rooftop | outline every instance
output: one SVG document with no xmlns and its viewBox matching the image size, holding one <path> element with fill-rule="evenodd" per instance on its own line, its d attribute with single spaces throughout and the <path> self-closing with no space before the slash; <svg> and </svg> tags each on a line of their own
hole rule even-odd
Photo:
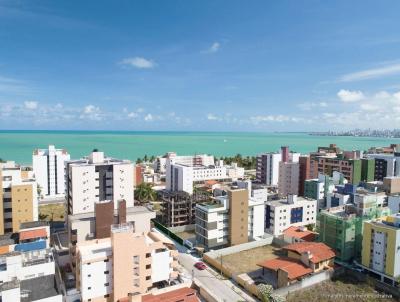
<svg viewBox="0 0 400 302">
<path fill-rule="evenodd" d="M 59 295 L 56 284 L 55 276 L 53 275 L 44 276 L 30 279 L 23 280 L 20 283 L 21 290 L 29 294 L 26 296 L 21 296 L 21 302 L 27 302 L 39 300 Z"/>
<path fill-rule="evenodd" d="M 287 236 L 296 238 L 301 239 L 305 241 L 311 242 L 315 240 L 317 234 L 313 232 L 306 229 L 302 229 L 301 227 L 290 226 L 292 227 L 290 227 L 284 231 L 284 235 Z"/>
<path fill-rule="evenodd" d="M 178 301 L 187 302 L 195 302 L 200 301 L 197 297 L 196 293 L 198 292 L 196 290 L 191 288 L 185 287 L 186 288 L 182 288 L 167 292 L 166 292 L 159 294 L 149 294 L 142 296 L 142 302 L 174 302 Z"/>
<path fill-rule="evenodd" d="M 308 274 L 312 273 L 312 270 L 306 266 L 301 262 L 300 261 L 285 257 L 280 257 L 278 258 L 272 259 L 261 262 L 257 264 L 258 266 L 272 270 L 277 271 L 278 269 L 282 269 L 288 273 L 288 279 L 293 280 Z"/>
<path fill-rule="evenodd" d="M 35 227 L 48 226 L 49 224 L 48 222 L 44 221 L 34 221 L 30 222 L 24 222 L 20 224 L 20 229 L 34 228 Z"/>
<path fill-rule="evenodd" d="M 328 260 L 335 257 L 335 253 L 333 249 L 323 243 L 315 242 L 301 242 L 297 243 L 291 244 L 283 247 L 283 249 L 295 252 L 301 254 L 305 253 L 309 253 L 311 257 L 310 261 L 314 263 L 319 263 L 319 262 Z"/>
<path fill-rule="evenodd" d="M 8 234 L 0 235 L 0 246 L 5 246 L 12 245 L 16 243 L 16 234 L 10 233 L 6 233 Z"/>
</svg>

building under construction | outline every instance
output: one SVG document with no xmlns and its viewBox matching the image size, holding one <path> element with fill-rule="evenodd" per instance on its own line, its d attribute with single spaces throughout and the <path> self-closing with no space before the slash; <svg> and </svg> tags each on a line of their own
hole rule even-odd
<svg viewBox="0 0 400 302">
<path fill-rule="evenodd" d="M 187 193 L 182 191 L 176 192 L 165 190 L 159 191 L 159 197 L 162 202 L 161 214 L 158 220 L 163 224 L 168 227 L 185 226 L 183 225 L 195 224 L 195 205 L 200 202 L 204 202 L 210 200 L 210 194 L 205 191 L 197 190 L 191 195 Z"/>
<path fill-rule="evenodd" d="M 364 221 L 369 220 L 390 214 L 390 210 L 387 208 L 377 208 L 363 216 L 357 216 L 351 206 L 340 206 L 321 211 L 317 217 L 317 224 L 318 240 L 326 244 L 335 250 L 336 254 L 336 259 L 342 262 L 350 262 L 361 259 L 363 225 Z"/>
</svg>

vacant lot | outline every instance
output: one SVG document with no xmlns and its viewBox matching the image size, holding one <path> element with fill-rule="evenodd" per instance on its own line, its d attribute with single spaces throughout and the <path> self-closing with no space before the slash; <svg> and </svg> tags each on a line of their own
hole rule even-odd
<svg viewBox="0 0 400 302">
<path fill-rule="evenodd" d="M 326 281 L 313 286 L 307 289 L 298 291 L 287 296 L 287 302 L 298 302 L 296 301 L 315 302 L 346 301 L 351 302 L 358 301 L 367 302 L 393 302 L 398 300 L 391 298 L 386 298 L 383 293 L 376 292 L 372 286 L 367 283 L 358 281 L 348 276 L 344 276 L 332 281 Z"/>
<path fill-rule="evenodd" d="M 236 273 L 246 273 L 251 272 L 255 270 L 260 269 L 256 264 L 264 260 L 272 259 L 277 257 L 283 255 L 281 248 L 271 245 L 264 245 L 266 246 L 259 247 L 252 249 L 228 255 L 222 257 L 223 266 L 227 268 Z M 221 261 L 220 256 L 216 260 Z"/>
<path fill-rule="evenodd" d="M 63 203 L 59 203 L 55 204 L 39 205 L 39 220 L 50 221 L 64 221 L 65 211 L 65 207 Z"/>
</svg>

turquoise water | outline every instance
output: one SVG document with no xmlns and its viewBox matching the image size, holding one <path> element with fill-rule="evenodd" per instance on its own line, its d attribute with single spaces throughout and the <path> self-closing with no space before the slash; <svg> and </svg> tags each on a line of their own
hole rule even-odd
<svg viewBox="0 0 400 302">
<path fill-rule="evenodd" d="M 88 154 L 92 150 L 96 148 L 113 157 L 135 160 L 146 155 L 161 155 L 169 151 L 174 151 L 180 154 L 206 153 L 218 156 L 233 155 L 239 153 L 243 155 L 255 155 L 262 152 L 276 151 L 283 145 L 289 145 L 291 150 L 304 153 L 316 150 L 317 146 L 325 146 L 331 143 L 335 143 L 345 150 L 358 149 L 365 150 L 372 146 L 386 146 L 392 143 L 400 143 L 400 139 L 356 137 L 342 137 L 312 136 L 305 133 L 229 133 L 207 132 L 128 132 L 106 131 L 0 131 L 0 159 L 11 160 L 24 164 L 30 164 L 33 149 L 43 148 L 52 143 L 58 148 L 65 148 L 71 154 L 71 158 L 76 159 Z"/>
</svg>

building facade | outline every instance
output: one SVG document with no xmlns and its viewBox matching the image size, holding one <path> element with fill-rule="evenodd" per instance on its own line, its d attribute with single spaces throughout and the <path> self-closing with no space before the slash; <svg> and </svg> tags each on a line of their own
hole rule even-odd
<svg viewBox="0 0 400 302">
<path fill-rule="evenodd" d="M 282 157 L 281 153 L 264 153 L 266 154 L 261 154 L 257 156 L 256 171 L 256 179 L 259 183 L 264 184 L 270 186 L 277 186 L 279 178 L 279 163 Z"/>
<path fill-rule="evenodd" d="M 39 220 L 38 219 L 38 206 L 37 183 L 33 178 L 27 178 L 22 175 L 25 171 L 22 171 L 20 167 L 13 162 L 7 162 L 5 163 L 0 163 L 0 235 L 3 234 L 18 231 L 21 223 Z"/>
<path fill-rule="evenodd" d="M 216 197 L 213 202 L 196 204 L 196 223 L 195 227 L 196 237 L 196 243 L 208 249 L 217 248 L 235 245 L 247 242 L 256 238 L 261 238 L 264 234 L 264 215 L 266 196 L 263 192 L 259 195 L 255 189 L 252 193 L 251 187 L 245 188 L 234 187 L 226 190 L 224 195 Z"/>
<path fill-rule="evenodd" d="M 362 261 L 363 266 L 370 269 L 374 272 L 382 273 L 382 280 L 383 282 L 385 277 L 389 277 L 392 281 L 393 285 L 398 277 L 400 277 L 400 214 L 398 213 L 393 215 L 370 221 L 364 222 L 363 238 Z"/>
<path fill-rule="evenodd" d="M 83 242 L 77 245 L 77 287 L 81 293 L 82 301 L 124 301 L 130 296 L 143 295 L 157 282 L 175 280 L 178 276 L 178 253 L 173 244 L 169 239 L 159 233 L 152 232 L 146 233 L 136 232 L 132 223 L 111 225 L 111 237 Z"/>
<path fill-rule="evenodd" d="M 298 162 L 285 162 L 281 161 L 279 164 L 279 171 L 278 190 L 279 196 L 284 197 L 290 194 L 293 195 L 298 195 L 299 189 L 299 170 L 300 166 Z"/>
<path fill-rule="evenodd" d="M 40 188 L 41 194 L 39 194 L 45 198 L 63 197 L 65 194 L 65 162 L 70 160 L 70 155 L 63 149 L 56 149 L 54 145 L 49 145 L 47 149 L 38 149 L 33 152 L 32 160 L 34 176 Z"/>
<path fill-rule="evenodd" d="M 265 222 L 266 232 L 276 236 L 282 235 L 286 229 L 292 226 L 300 226 L 315 225 L 317 212 L 317 200 L 298 197 L 295 195 L 288 195 L 288 198 L 266 202 Z"/>
<path fill-rule="evenodd" d="M 66 162 L 66 193 L 67 209 L 68 215 L 73 215 L 77 214 L 90 213 L 94 213 L 94 204 L 99 201 L 108 200 L 126 200 L 126 207 L 133 207 L 134 203 L 134 166 L 129 160 L 121 160 L 105 157 L 103 152 L 94 151 L 85 159 Z M 115 210 L 118 204 L 115 203 Z"/>
</svg>

